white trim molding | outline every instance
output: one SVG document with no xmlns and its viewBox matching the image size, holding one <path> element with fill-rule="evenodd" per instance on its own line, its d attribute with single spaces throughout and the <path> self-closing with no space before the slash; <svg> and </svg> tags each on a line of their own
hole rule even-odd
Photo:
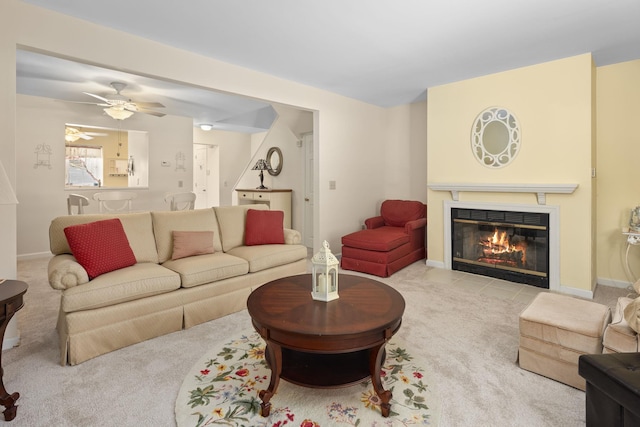
<svg viewBox="0 0 640 427">
<path fill-rule="evenodd" d="M 510 184 L 488 183 L 481 184 L 471 183 L 433 183 L 427 185 L 431 190 L 438 191 L 450 191 L 453 201 L 459 201 L 459 192 L 483 192 L 506 193 L 532 193 L 536 194 L 539 205 L 546 205 L 546 194 L 572 194 L 577 188 L 579 184 Z"/>
</svg>

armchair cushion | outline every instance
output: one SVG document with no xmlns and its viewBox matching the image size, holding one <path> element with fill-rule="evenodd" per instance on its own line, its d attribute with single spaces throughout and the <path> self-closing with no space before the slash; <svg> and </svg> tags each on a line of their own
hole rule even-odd
<svg viewBox="0 0 640 427">
<path fill-rule="evenodd" d="M 403 245 L 409 243 L 410 239 L 409 235 L 405 233 L 404 228 L 383 226 L 378 228 L 363 230 L 346 235 L 342 237 L 342 244 L 349 247 L 377 251 L 381 251 L 385 252 L 390 251 Z"/>
<path fill-rule="evenodd" d="M 425 218 L 426 212 L 426 208 L 424 204 L 418 201 L 400 200 L 385 200 L 381 206 L 381 215 L 384 219 L 385 225 L 391 226 L 402 227 L 409 221 Z"/>
</svg>

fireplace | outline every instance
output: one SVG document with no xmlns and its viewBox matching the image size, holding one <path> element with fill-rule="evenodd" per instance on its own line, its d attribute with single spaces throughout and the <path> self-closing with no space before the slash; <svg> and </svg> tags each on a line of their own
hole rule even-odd
<svg viewBox="0 0 640 427">
<path fill-rule="evenodd" d="M 550 213 L 502 210 L 459 208 L 451 208 L 450 214 L 451 222 L 451 269 L 532 285 L 549 289 L 550 223 Z"/>
</svg>

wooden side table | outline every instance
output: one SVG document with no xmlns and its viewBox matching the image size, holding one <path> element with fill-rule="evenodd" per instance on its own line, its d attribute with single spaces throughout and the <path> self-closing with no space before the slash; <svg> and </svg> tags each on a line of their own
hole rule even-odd
<svg viewBox="0 0 640 427">
<path fill-rule="evenodd" d="M 0 284 L 0 342 L 2 342 L 8 324 L 15 313 L 24 306 L 23 296 L 26 292 L 28 287 L 25 282 L 14 280 L 6 280 Z M 6 421 L 10 421 L 15 418 L 17 410 L 15 403 L 21 395 L 17 392 L 8 395 L 3 382 L 3 375 L 1 351 L 0 352 L 0 404 L 6 408 L 3 412 Z"/>
</svg>

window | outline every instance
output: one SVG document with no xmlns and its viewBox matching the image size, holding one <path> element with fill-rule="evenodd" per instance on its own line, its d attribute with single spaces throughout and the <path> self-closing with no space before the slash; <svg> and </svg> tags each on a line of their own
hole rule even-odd
<svg viewBox="0 0 640 427">
<path fill-rule="evenodd" d="M 103 151 L 101 146 L 91 146 L 71 144 L 67 144 L 65 156 L 65 171 L 66 169 L 65 184 L 66 187 L 72 187 L 101 186 L 103 179 Z"/>
</svg>

